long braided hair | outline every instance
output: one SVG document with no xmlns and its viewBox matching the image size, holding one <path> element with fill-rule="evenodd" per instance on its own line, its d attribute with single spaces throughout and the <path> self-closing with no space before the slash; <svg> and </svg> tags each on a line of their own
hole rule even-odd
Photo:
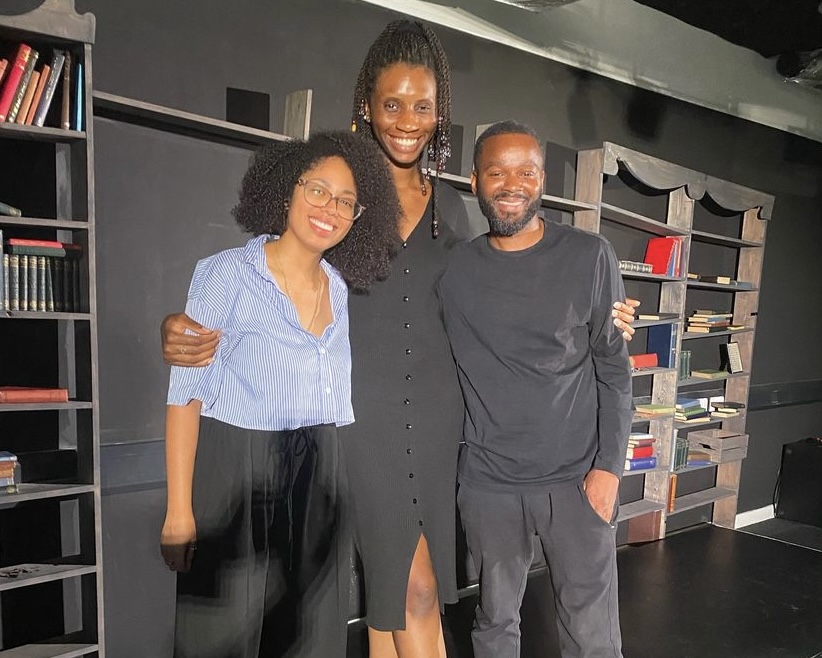
<svg viewBox="0 0 822 658">
<path fill-rule="evenodd" d="M 352 113 L 352 130 L 373 137 L 371 126 L 365 119 L 365 107 L 374 90 L 378 76 L 385 68 L 398 63 L 425 67 L 434 74 L 437 89 L 436 106 L 438 120 L 435 132 L 428 144 L 426 169 L 430 178 L 433 169 L 431 181 L 433 193 L 432 204 L 432 238 L 439 237 L 439 216 L 437 208 L 437 189 L 439 178 L 451 153 L 451 100 L 450 67 L 441 44 L 435 33 L 427 26 L 417 21 L 397 20 L 388 24 L 369 49 L 359 73 L 354 94 Z M 418 163 L 423 194 L 426 189 L 421 157 Z"/>
</svg>

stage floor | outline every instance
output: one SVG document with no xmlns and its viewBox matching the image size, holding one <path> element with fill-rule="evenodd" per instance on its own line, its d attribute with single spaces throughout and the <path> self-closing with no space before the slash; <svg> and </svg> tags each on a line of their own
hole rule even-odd
<svg viewBox="0 0 822 658">
<path fill-rule="evenodd" d="M 666 539 L 638 546 L 621 546 L 618 551 L 623 652 L 625 658 L 822 658 L 822 552 L 747 532 L 702 525 L 669 535 Z M 546 572 L 530 577 L 522 612 L 522 658 L 558 658 Z M 471 590 L 457 604 L 446 608 L 445 627 L 449 658 L 472 658 L 469 631 L 477 595 Z M 351 628 L 348 658 L 366 657 L 363 628 Z"/>
</svg>

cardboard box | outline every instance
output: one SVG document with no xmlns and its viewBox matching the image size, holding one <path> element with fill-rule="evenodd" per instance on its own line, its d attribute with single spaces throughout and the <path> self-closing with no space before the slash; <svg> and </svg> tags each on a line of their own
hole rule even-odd
<svg viewBox="0 0 822 658">
<path fill-rule="evenodd" d="M 699 449 L 709 454 L 712 462 L 723 463 L 741 460 L 747 456 L 748 435 L 720 429 L 691 431 L 688 435 L 689 445 Z"/>
</svg>

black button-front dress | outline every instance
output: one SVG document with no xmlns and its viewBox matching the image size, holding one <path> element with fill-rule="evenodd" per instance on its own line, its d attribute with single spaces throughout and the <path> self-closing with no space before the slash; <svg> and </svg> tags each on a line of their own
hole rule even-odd
<svg viewBox="0 0 822 658">
<path fill-rule="evenodd" d="M 456 602 L 455 489 L 458 446 L 461 437 L 464 409 L 454 362 L 442 322 L 440 303 L 436 288 L 451 248 L 468 233 L 466 208 L 456 191 L 444 184 L 438 185 L 437 212 L 440 219 L 439 238 L 431 239 L 431 204 L 393 262 L 389 279 L 376 283 L 368 294 L 350 294 L 349 306 L 352 359 L 352 390 L 355 424 L 339 428 L 340 445 L 347 463 L 355 541 L 363 562 L 367 624 L 381 631 L 405 628 L 405 604 L 409 570 L 420 536 L 425 534 L 437 579 L 440 604 Z"/>
</svg>

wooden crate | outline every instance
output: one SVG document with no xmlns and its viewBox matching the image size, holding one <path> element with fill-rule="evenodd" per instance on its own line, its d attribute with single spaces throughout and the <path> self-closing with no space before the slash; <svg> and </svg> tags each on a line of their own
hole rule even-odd
<svg viewBox="0 0 822 658">
<path fill-rule="evenodd" d="M 723 463 L 741 460 L 747 456 L 748 435 L 720 429 L 691 431 L 688 435 L 689 445 L 699 449 L 710 455 L 711 462 Z"/>
</svg>

